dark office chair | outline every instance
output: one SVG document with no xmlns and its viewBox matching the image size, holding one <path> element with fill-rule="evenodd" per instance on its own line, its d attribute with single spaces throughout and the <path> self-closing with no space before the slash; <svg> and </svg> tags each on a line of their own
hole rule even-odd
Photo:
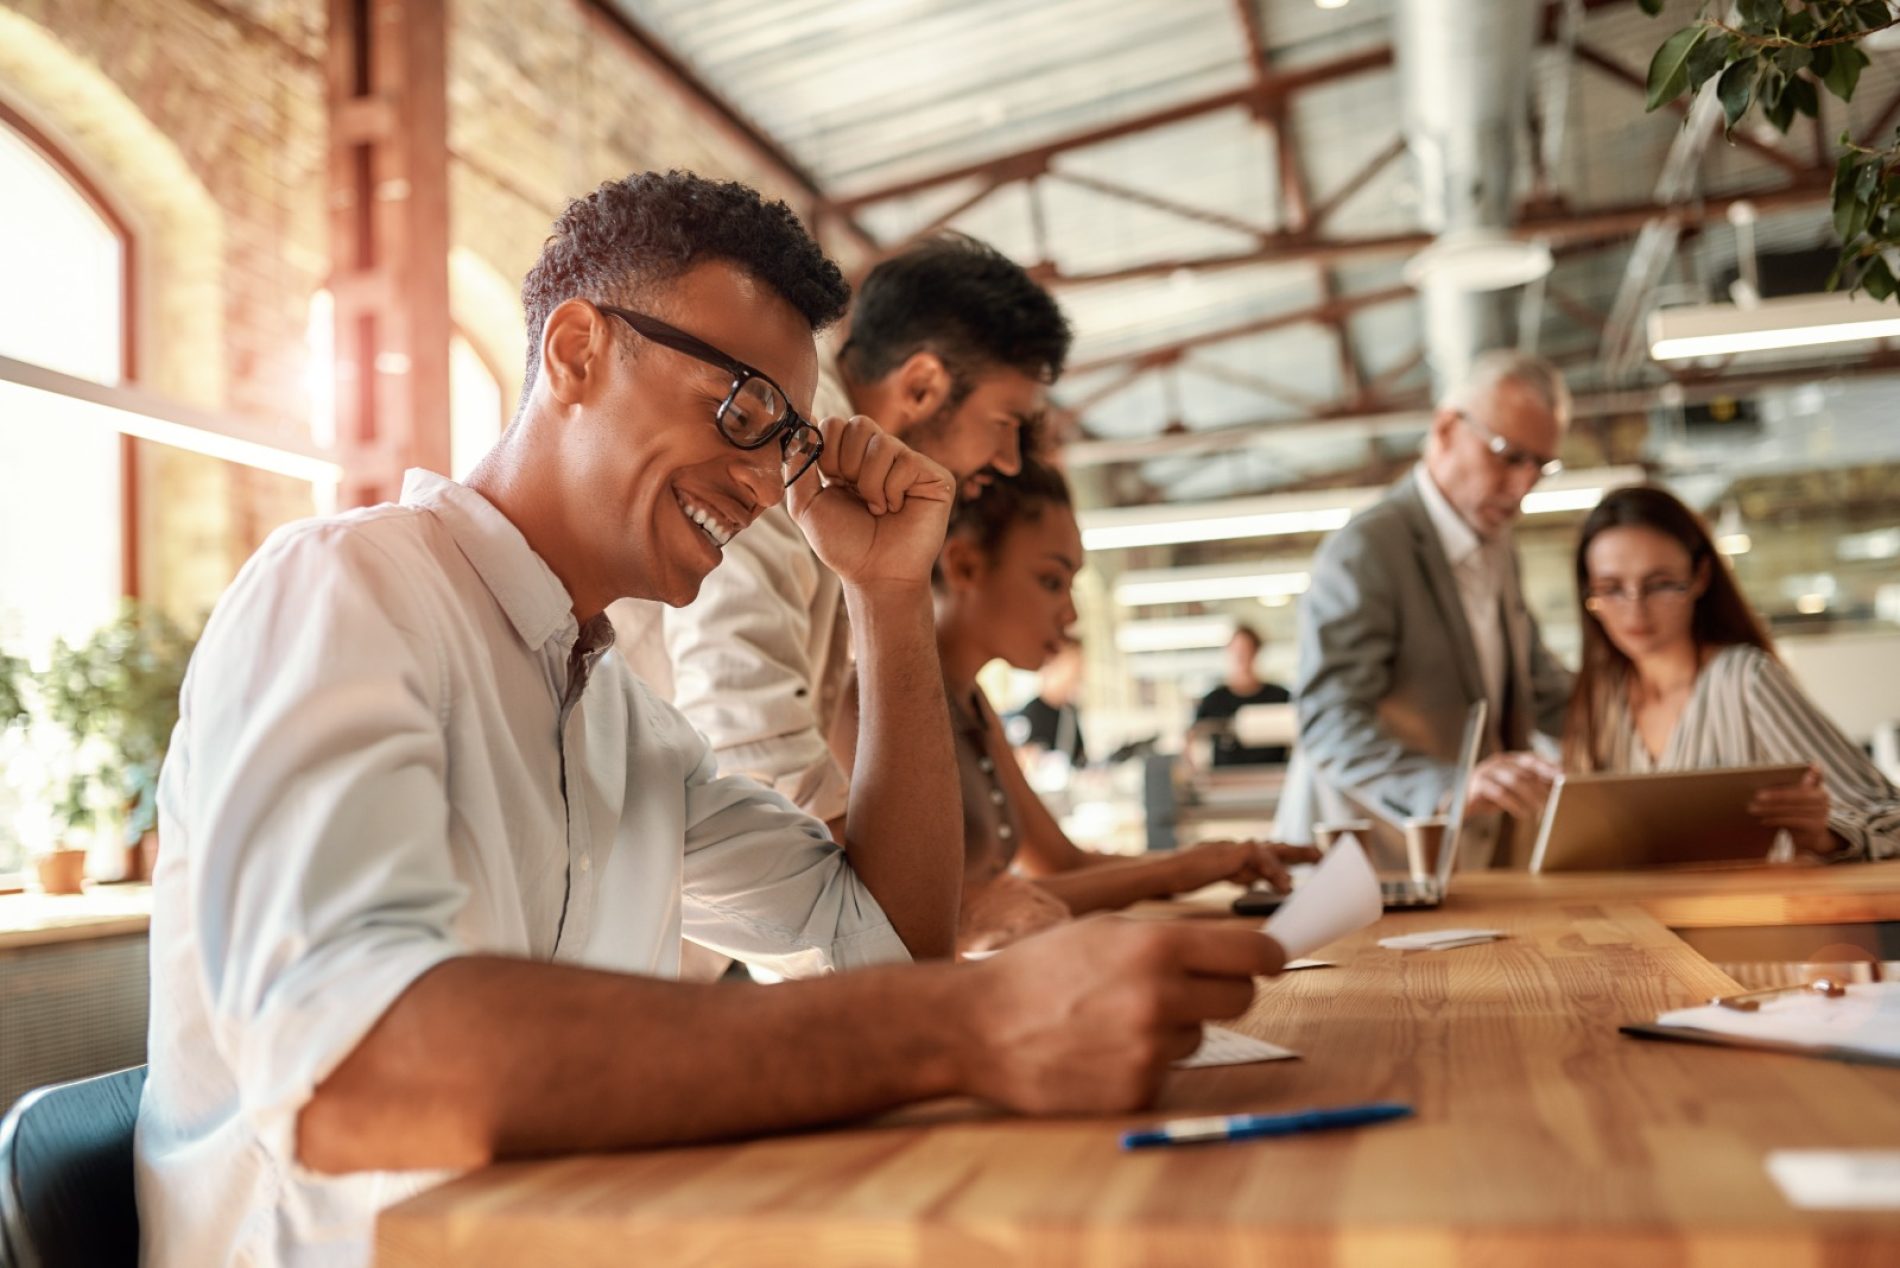
<svg viewBox="0 0 1900 1268">
<path fill-rule="evenodd" d="M 133 1131 L 147 1069 L 139 1066 L 111 1074 L 37 1089 L 19 1100 L 0 1123 L 0 1268 L 137 1268 L 139 1228 L 133 1181 Z"/>
</svg>

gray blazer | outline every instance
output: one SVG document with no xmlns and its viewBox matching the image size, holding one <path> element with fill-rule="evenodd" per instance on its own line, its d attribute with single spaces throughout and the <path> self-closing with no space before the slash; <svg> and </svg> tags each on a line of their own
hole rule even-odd
<svg viewBox="0 0 1900 1268">
<path fill-rule="evenodd" d="M 1454 576 L 1412 473 L 1321 545 L 1312 568 L 1310 585 L 1300 604 L 1297 700 L 1301 744 L 1324 784 L 1372 797 L 1401 817 L 1433 814 L 1450 791 L 1464 718 L 1470 704 L 1483 697 L 1481 670 Z M 1549 653 L 1524 602 L 1514 555 L 1504 601 L 1509 649 L 1510 723 L 1495 718 L 1490 747 L 1527 748 L 1532 728 L 1560 736 L 1572 677 Z"/>
</svg>

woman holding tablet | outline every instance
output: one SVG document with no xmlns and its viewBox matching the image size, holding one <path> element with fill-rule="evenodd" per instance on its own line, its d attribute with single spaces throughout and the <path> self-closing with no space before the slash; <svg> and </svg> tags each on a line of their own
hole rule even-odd
<svg viewBox="0 0 1900 1268">
<path fill-rule="evenodd" d="M 1811 765 L 1802 784 L 1758 792 L 1749 810 L 1765 823 L 1786 830 L 1797 850 L 1829 861 L 1900 856 L 1900 793 L 1794 683 L 1700 518 L 1672 495 L 1656 487 L 1630 487 L 1611 492 L 1587 517 L 1575 555 L 1584 651 L 1565 727 L 1565 767 L 1576 772 L 1639 773 L 1801 762 Z"/>
<path fill-rule="evenodd" d="M 1312 849 L 1241 841 L 1209 842 L 1178 851 L 1123 858 L 1080 849 L 1067 837 L 1014 762 L 1004 729 L 976 679 L 979 669 L 999 657 L 1019 669 L 1034 670 L 1058 652 L 1076 616 L 1070 588 L 1082 564 L 1082 538 L 1062 474 L 1026 455 L 1018 475 L 998 477 L 976 497 L 961 500 L 952 518 L 936 577 L 936 630 L 962 781 L 966 863 L 960 950 L 987 950 L 1069 916 L 1196 889 L 1217 881 L 1265 881 L 1286 890 L 1285 861 L 1318 859 Z"/>
</svg>

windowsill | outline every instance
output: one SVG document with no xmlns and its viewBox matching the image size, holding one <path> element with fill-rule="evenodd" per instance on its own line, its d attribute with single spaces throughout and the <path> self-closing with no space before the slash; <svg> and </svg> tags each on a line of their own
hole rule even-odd
<svg viewBox="0 0 1900 1268">
<path fill-rule="evenodd" d="M 74 940 L 143 934 L 149 929 L 152 888 L 148 885 L 114 884 L 90 887 L 80 895 L 47 895 L 36 891 L 0 896 L 0 951 Z"/>
</svg>

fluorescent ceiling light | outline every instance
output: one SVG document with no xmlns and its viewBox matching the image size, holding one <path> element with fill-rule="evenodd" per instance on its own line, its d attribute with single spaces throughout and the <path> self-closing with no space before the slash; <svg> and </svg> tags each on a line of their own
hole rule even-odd
<svg viewBox="0 0 1900 1268">
<path fill-rule="evenodd" d="M 1230 600 L 1284 598 L 1302 593 L 1308 588 L 1309 576 L 1305 571 L 1270 572 L 1215 567 L 1202 569 L 1188 568 L 1125 573 L 1115 584 L 1115 598 L 1121 605 L 1131 607 Z"/>
<path fill-rule="evenodd" d="M 1835 294 L 1794 296 L 1765 300 L 1750 308 L 1721 304 L 1680 306 L 1656 309 L 1647 319 L 1651 356 L 1657 360 L 1676 360 L 1861 341 L 1900 336 L 1900 309 L 1867 297 Z"/>
<path fill-rule="evenodd" d="M 1234 622 L 1226 618 L 1191 618 L 1188 619 L 1133 622 L 1120 625 L 1116 631 L 1116 646 L 1123 652 L 1148 652 L 1175 651 L 1222 647 L 1232 638 Z"/>
<path fill-rule="evenodd" d="M 1593 509 L 1602 499 L 1605 491 L 1600 485 L 1565 489 L 1537 489 L 1526 495 L 1522 503 L 1522 509 L 1525 514 L 1542 514 Z"/>
<path fill-rule="evenodd" d="M 12 417 L 30 417 L 49 427 L 96 427 L 319 485 L 334 485 L 342 475 L 338 464 L 325 458 L 248 439 L 215 425 L 201 425 L 168 415 L 190 415 L 183 407 L 173 407 L 129 390 L 107 387 L 6 358 L 0 358 L 0 412 Z"/>
<path fill-rule="evenodd" d="M 1156 505 L 1088 510 L 1080 515 L 1085 548 L 1091 551 L 1331 531 L 1344 525 L 1354 512 L 1377 501 L 1387 490 L 1377 487 L 1280 494 L 1184 506 Z M 1571 512 L 1593 508 L 1609 489 L 1644 482 L 1646 473 L 1634 466 L 1566 471 L 1541 483 L 1522 503 L 1526 514 Z"/>
<path fill-rule="evenodd" d="M 1085 549 L 1096 550 L 1332 531 L 1344 525 L 1351 518 L 1351 508 L 1331 508 L 1313 511 L 1220 516 L 1144 524 L 1108 525 L 1083 529 Z"/>
</svg>

